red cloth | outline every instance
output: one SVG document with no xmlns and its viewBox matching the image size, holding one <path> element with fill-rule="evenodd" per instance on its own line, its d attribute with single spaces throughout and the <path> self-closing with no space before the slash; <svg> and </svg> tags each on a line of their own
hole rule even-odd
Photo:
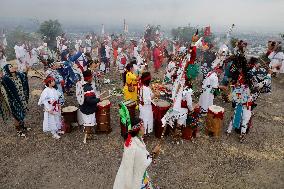
<svg viewBox="0 0 284 189">
<path fill-rule="evenodd" d="M 208 36 L 211 35 L 211 30 L 210 26 L 206 27 L 205 26 L 204 35 L 204 36 Z"/>
<path fill-rule="evenodd" d="M 194 63 L 196 59 L 197 54 L 197 50 L 196 46 L 193 46 L 191 53 L 189 64 L 194 64 Z"/>
<path fill-rule="evenodd" d="M 162 54 L 159 48 L 157 47 L 155 47 L 153 51 L 154 66 L 155 69 L 157 70 L 161 67 L 162 61 L 161 62 L 162 58 L 161 60 Z"/>
<path fill-rule="evenodd" d="M 126 57 L 124 55 L 121 59 L 121 64 L 125 65 L 127 61 Z"/>
<path fill-rule="evenodd" d="M 208 110 L 208 114 L 213 114 L 214 119 L 215 118 L 218 118 L 222 120 L 224 117 L 224 112 L 218 112 L 217 114 L 213 112 L 209 109 Z"/>
</svg>

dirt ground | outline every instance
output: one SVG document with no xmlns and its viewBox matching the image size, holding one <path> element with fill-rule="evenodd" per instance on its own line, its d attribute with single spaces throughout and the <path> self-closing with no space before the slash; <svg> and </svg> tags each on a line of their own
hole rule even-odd
<svg viewBox="0 0 284 189">
<path fill-rule="evenodd" d="M 238 136 L 235 132 L 229 137 L 222 133 L 221 139 L 216 139 L 205 136 L 202 127 L 200 136 L 195 142 L 185 141 L 179 144 L 172 143 L 172 136 L 167 137 L 163 150 L 155 165 L 150 166 L 149 173 L 155 187 L 165 189 L 212 188 L 284 188 L 284 87 L 284 75 L 273 80 L 273 91 L 271 95 L 262 95 L 254 112 L 253 127 L 244 143 L 239 143 Z M 42 125 L 43 113 L 41 108 L 37 106 L 38 96 L 31 96 L 26 124 L 33 129 L 28 134 L 27 138 L 17 138 L 12 122 L 4 123 L 0 120 L 0 188 L 6 189 L 11 188 L 22 189 L 45 188 L 108 189 L 112 187 L 123 154 L 123 140 L 120 134 L 120 130 L 118 114 L 118 103 L 123 98 L 115 97 L 111 98 L 112 105 L 111 110 L 111 123 L 113 131 L 109 134 L 95 135 L 94 139 L 83 145 L 83 134 L 76 128 L 70 133 L 66 134 L 59 140 L 55 140 L 48 134 L 42 133 Z M 231 104 L 224 104 L 220 99 L 216 99 L 215 104 L 225 108 L 225 117 L 223 131 L 225 131 L 232 113 Z M 41 81 L 33 77 L 29 82 L 32 90 L 42 88 Z M 157 144 L 159 140 L 150 135 L 146 142 L 149 151 Z M 110 76 L 111 81 L 116 83 L 105 87 L 110 88 L 121 85 L 118 74 Z M 67 98 L 67 105 L 76 104 L 75 97 Z"/>
</svg>

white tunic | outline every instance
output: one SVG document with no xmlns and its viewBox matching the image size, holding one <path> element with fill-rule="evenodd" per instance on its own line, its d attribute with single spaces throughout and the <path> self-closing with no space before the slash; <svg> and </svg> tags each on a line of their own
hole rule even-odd
<svg viewBox="0 0 284 189">
<path fill-rule="evenodd" d="M 131 143 L 129 147 L 124 146 L 124 150 L 122 159 L 121 164 L 117 173 L 113 187 L 113 189 L 141 189 L 142 182 L 143 176 L 148 166 L 151 164 L 152 160 L 148 155 L 149 155 L 149 153 L 146 148 L 145 144 L 139 138 L 135 137 L 133 137 Z"/>
<path fill-rule="evenodd" d="M 214 72 L 210 72 L 206 75 L 208 76 L 204 79 L 202 87 L 203 91 L 200 97 L 199 102 L 199 103 L 201 107 L 201 111 L 206 112 L 208 111 L 209 106 L 213 105 L 214 96 L 211 91 L 215 88 L 218 88 L 218 78 L 216 73 Z"/>
<path fill-rule="evenodd" d="M 59 100 L 59 98 L 61 94 L 56 89 L 52 88 L 46 87 L 43 91 L 41 95 L 39 100 L 38 105 L 44 105 L 44 113 L 43 130 L 44 132 L 53 131 L 53 132 L 59 130 L 61 127 L 61 111 L 59 105 L 60 104 L 54 105 L 53 104 L 54 102 Z M 52 113 L 49 112 L 51 109 Z"/>
<path fill-rule="evenodd" d="M 140 119 L 142 119 L 144 124 L 145 129 L 145 133 L 150 133 L 153 131 L 153 115 L 151 101 L 152 103 L 152 96 L 153 94 L 150 88 L 146 86 L 142 86 L 140 90 L 140 94 L 139 99 L 145 104 L 143 105 L 139 104 L 140 114 Z M 148 129 L 148 132 L 147 131 Z"/>
</svg>

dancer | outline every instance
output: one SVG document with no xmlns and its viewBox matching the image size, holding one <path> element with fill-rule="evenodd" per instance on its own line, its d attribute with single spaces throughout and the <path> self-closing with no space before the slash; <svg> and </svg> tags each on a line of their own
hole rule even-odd
<svg viewBox="0 0 284 189">
<path fill-rule="evenodd" d="M 59 133 L 62 134 L 60 130 L 62 125 L 61 122 L 61 107 L 59 101 L 59 99 L 61 95 L 61 93 L 54 88 L 56 86 L 55 79 L 55 78 L 49 76 L 44 80 L 46 87 L 43 91 L 38 102 L 38 105 L 44 105 L 44 110 L 43 131 L 46 132 L 51 132 L 52 136 L 56 139 L 60 139 Z"/>
<path fill-rule="evenodd" d="M 5 90 L 9 104 L 9 109 L 10 109 L 14 119 L 15 119 L 15 125 L 17 132 L 18 136 L 22 137 L 26 137 L 25 132 L 30 130 L 31 129 L 26 127 L 24 121 L 28 107 L 27 108 L 29 97 L 29 88 L 27 74 L 26 72 L 17 72 L 18 69 L 17 66 L 13 66 L 10 64 L 6 64 L 4 67 L 5 75 L 2 79 L 2 84 Z"/>
<path fill-rule="evenodd" d="M 129 132 L 128 137 L 125 142 L 124 146 L 124 150 L 122 159 L 121 164 L 117 173 L 113 187 L 113 189 L 151 189 L 153 188 L 148 174 L 147 169 L 151 163 L 156 154 L 158 154 L 160 150 L 160 146 L 159 145 L 155 147 L 151 154 L 147 151 L 146 146 L 143 140 L 143 136 L 145 131 L 142 121 L 140 124 L 134 125 Z"/>
</svg>

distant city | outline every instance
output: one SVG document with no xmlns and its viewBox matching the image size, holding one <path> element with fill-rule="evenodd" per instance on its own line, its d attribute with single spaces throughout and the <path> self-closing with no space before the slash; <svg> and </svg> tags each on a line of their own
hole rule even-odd
<svg viewBox="0 0 284 189">
<path fill-rule="evenodd" d="M 284 33 L 284 31 L 277 32 L 273 32 L 247 31 L 246 32 L 242 31 L 238 31 L 238 28 L 232 32 L 232 37 L 246 41 L 248 44 L 248 55 L 257 57 L 265 52 L 267 48 L 267 41 L 272 40 L 281 41 L 280 33 Z M 3 29 L 7 31 L 12 30 L 20 26 L 24 31 L 29 32 L 35 32 L 38 28 L 40 24 L 40 21 L 36 19 L 30 19 L 22 18 L 16 19 L 0 18 L 0 30 L 2 31 Z M 80 25 L 72 23 L 61 23 L 63 27 L 65 32 L 73 36 L 80 36 L 84 34 L 93 32 L 98 34 L 101 32 L 102 24 L 96 24 Z M 135 25 L 129 25 L 129 35 L 134 36 L 140 36 L 143 34 L 145 27 L 137 24 Z M 115 25 L 105 25 L 105 30 L 107 33 L 114 34 L 121 33 L 123 30 L 123 23 Z M 221 28 L 212 28 L 212 31 L 216 37 L 223 37 L 226 33 L 225 27 Z M 166 26 L 168 27 L 161 26 L 162 30 L 166 36 L 170 36 L 172 27 Z"/>
</svg>

